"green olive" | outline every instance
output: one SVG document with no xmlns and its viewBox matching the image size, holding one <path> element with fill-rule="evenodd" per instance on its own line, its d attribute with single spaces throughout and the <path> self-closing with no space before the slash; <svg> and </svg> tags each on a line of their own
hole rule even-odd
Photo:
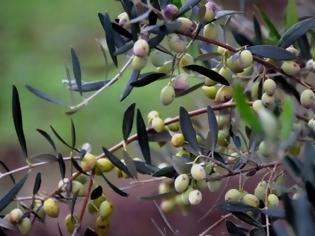
<svg viewBox="0 0 315 236">
<path fill-rule="evenodd" d="M 114 167 L 113 163 L 107 158 L 101 158 L 97 160 L 95 168 L 95 172 L 96 174 L 100 174 L 104 172 L 110 172 Z"/>
<path fill-rule="evenodd" d="M 66 229 L 69 233 L 73 233 L 74 229 L 75 229 L 77 222 L 76 216 L 75 218 L 73 215 L 69 214 L 65 217 L 64 222 L 64 224 Z"/>
<path fill-rule="evenodd" d="M 172 189 L 172 188 L 170 184 L 165 182 L 161 182 L 163 183 L 160 183 L 158 190 L 159 194 L 162 194 L 167 193 L 173 190 Z"/>
<path fill-rule="evenodd" d="M 18 223 L 21 219 L 23 215 L 23 211 L 21 209 L 17 208 L 13 209 L 9 214 L 9 221 L 13 224 L 14 224 Z"/>
<path fill-rule="evenodd" d="M 272 108 L 275 103 L 275 97 L 273 96 L 268 95 L 267 93 L 263 93 L 262 98 L 261 96 L 261 100 L 264 106 L 267 107 Z"/>
<path fill-rule="evenodd" d="M 221 68 L 218 73 L 226 79 L 226 80 L 231 81 L 233 76 L 233 73 L 229 67 L 225 66 Z"/>
<path fill-rule="evenodd" d="M 185 141 L 184 137 L 182 133 L 177 133 L 173 135 L 171 139 L 171 142 L 174 147 L 179 147 L 183 146 Z"/>
<path fill-rule="evenodd" d="M 19 232 L 23 235 L 25 235 L 29 234 L 30 230 L 31 232 L 32 223 L 30 219 L 31 218 L 25 217 L 21 220 L 22 221 L 18 223 L 18 228 Z"/>
<path fill-rule="evenodd" d="M 256 187 L 254 191 L 255 196 L 260 200 L 264 201 L 265 197 L 265 194 L 267 190 L 267 182 L 263 180 L 264 181 L 260 181 Z"/>
<path fill-rule="evenodd" d="M 296 75 L 300 70 L 300 65 L 293 61 L 284 61 L 281 66 L 281 68 L 286 74 L 291 75 Z"/>
<path fill-rule="evenodd" d="M 252 107 L 255 112 L 259 112 L 260 110 L 265 108 L 263 102 L 261 100 L 257 100 L 253 102 Z"/>
<path fill-rule="evenodd" d="M 44 212 L 42 201 L 41 201 L 37 199 L 34 201 L 33 210 L 37 215 L 40 219 L 44 220 L 45 218 L 45 210 Z"/>
<path fill-rule="evenodd" d="M 216 118 L 219 129 L 222 129 L 230 125 L 230 120 L 231 122 L 230 115 L 231 114 L 221 114 L 223 113 L 216 115 Z"/>
<path fill-rule="evenodd" d="M 273 194 L 269 194 L 267 198 L 267 206 L 270 208 L 274 208 L 278 207 L 279 203 L 279 197 L 278 199 L 277 195 Z"/>
<path fill-rule="evenodd" d="M 203 20 L 207 22 L 209 22 L 213 20 L 214 20 L 216 13 L 216 8 L 213 2 L 207 2 L 205 5 L 205 13 L 203 17 Z"/>
<path fill-rule="evenodd" d="M 210 192 L 215 192 L 219 190 L 222 184 L 222 181 L 220 180 L 212 180 L 207 182 L 208 188 Z M 216 177 L 220 176 L 216 173 L 214 173 L 210 175 L 212 176 L 210 177 Z"/>
<path fill-rule="evenodd" d="M 237 189 L 231 189 L 227 191 L 225 195 L 225 201 L 230 202 L 238 202 L 240 201 L 242 197 L 242 193 Z"/>
<path fill-rule="evenodd" d="M 201 164 L 193 164 L 191 168 L 191 169 L 190 173 L 191 171 L 192 178 L 198 181 L 199 180 L 204 180 L 206 177 L 206 172 L 204 168 Z"/>
<path fill-rule="evenodd" d="M 151 124 L 152 119 L 156 117 L 160 117 L 160 116 L 159 112 L 155 111 L 150 111 L 147 116 L 148 123 Z"/>
<path fill-rule="evenodd" d="M 83 171 L 86 172 L 93 170 L 94 166 L 95 168 L 96 163 L 97 159 L 96 161 L 96 156 L 95 156 L 90 153 L 86 153 L 84 157 L 82 159 L 80 165 Z"/>
<path fill-rule="evenodd" d="M 242 50 L 240 53 L 240 63 L 243 68 L 245 68 L 251 66 L 253 62 L 253 56 L 251 52 L 252 51 L 246 50 Z"/>
<path fill-rule="evenodd" d="M 77 181 L 73 180 L 75 181 L 72 181 L 71 186 L 71 193 L 74 194 L 77 192 L 78 192 L 78 196 L 82 196 L 80 197 L 84 196 L 86 191 L 85 190 L 84 186 L 81 182 Z"/>
<path fill-rule="evenodd" d="M 204 26 L 203 32 L 203 36 L 207 38 L 213 39 L 217 39 L 219 33 L 219 29 L 217 24 L 213 23 L 208 23 L 208 24 Z"/>
<path fill-rule="evenodd" d="M 259 205 L 259 200 L 255 195 L 251 194 L 248 194 L 248 193 L 244 195 L 242 199 L 242 202 L 247 205 L 250 206 L 254 207 L 258 207 Z"/>
<path fill-rule="evenodd" d="M 151 124 L 152 128 L 158 133 L 159 133 L 165 130 L 165 127 L 164 120 L 159 117 L 156 117 L 152 119 Z"/>
<path fill-rule="evenodd" d="M 179 26 L 178 31 L 185 33 L 193 33 L 193 32 L 195 28 L 195 24 L 189 19 L 185 17 L 181 17 L 177 18 L 177 21 L 180 22 L 180 28 Z"/>
<path fill-rule="evenodd" d="M 107 218 L 111 215 L 113 210 L 113 206 L 112 203 L 106 200 L 102 202 L 99 207 L 99 213 L 102 218 Z"/>
<path fill-rule="evenodd" d="M 107 218 L 103 218 L 100 216 L 98 216 L 96 220 L 95 229 L 95 231 L 98 236 L 102 236 L 106 235 L 107 231 L 108 233 L 109 225 L 109 220 Z"/>
<path fill-rule="evenodd" d="M 160 100 L 163 105 L 168 105 L 172 103 L 175 98 L 175 92 L 174 87 L 169 84 L 167 85 L 166 86 L 162 88 L 160 95 Z"/>
<path fill-rule="evenodd" d="M 263 91 L 270 96 L 274 95 L 276 88 L 277 87 L 275 82 L 273 81 L 275 80 L 269 79 L 268 79 L 264 81 L 263 86 Z"/>
<path fill-rule="evenodd" d="M 150 54 L 151 63 L 156 67 L 160 67 L 164 65 L 164 63 L 168 61 L 172 61 L 172 57 L 169 55 L 165 53 L 158 50 L 153 50 Z"/>
<path fill-rule="evenodd" d="M 189 178 L 187 174 L 181 174 L 177 176 L 174 183 L 175 190 L 179 193 L 181 193 L 185 191 L 187 189 L 189 185 Z"/>
<path fill-rule="evenodd" d="M 172 212 L 175 208 L 175 203 L 174 199 L 165 199 L 167 200 L 163 200 L 160 204 L 160 207 L 163 212 L 168 213 Z"/>
<path fill-rule="evenodd" d="M 173 51 L 177 53 L 181 53 L 185 51 L 186 49 L 186 44 L 187 44 L 186 40 L 175 34 L 170 34 L 168 37 L 169 48 Z"/>
<path fill-rule="evenodd" d="M 305 89 L 301 94 L 300 99 L 301 105 L 305 107 L 306 108 L 311 108 L 313 106 L 314 102 L 315 96 L 313 91 L 309 89 Z"/>
<path fill-rule="evenodd" d="M 210 99 L 215 99 L 216 93 L 217 95 L 218 88 L 215 86 L 207 86 L 205 85 L 201 87 L 202 90 L 205 95 Z"/>
<path fill-rule="evenodd" d="M 51 198 L 48 198 L 48 199 L 44 201 L 43 208 L 47 216 L 48 215 L 50 217 L 57 218 L 59 214 L 59 206 L 55 199 Z"/>
<path fill-rule="evenodd" d="M 218 103 L 224 103 L 232 99 L 232 93 L 233 91 L 231 86 L 222 86 L 217 92 L 215 99 L 215 102 Z"/>
<path fill-rule="evenodd" d="M 218 131 L 218 135 L 217 140 L 218 145 L 225 147 L 227 147 L 229 144 L 229 131 L 226 129 L 222 129 Z"/>
<path fill-rule="evenodd" d="M 189 203 L 192 205 L 197 205 L 201 203 L 202 199 L 202 193 L 198 190 L 193 190 L 189 193 L 188 200 L 189 198 Z"/>
<path fill-rule="evenodd" d="M 242 67 L 239 54 L 235 54 L 233 55 L 227 59 L 226 64 L 226 65 L 232 72 L 237 73 L 243 72 L 243 67 Z M 230 75 L 227 76 L 230 77 Z M 224 77 L 226 77 L 225 75 Z"/>
<path fill-rule="evenodd" d="M 179 130 L 179 122 L 175 122 L 173 123 L 172 123 L 168 125 L 167 124 L 167 128 L 171 131 L 176 132 Z M 166 118 L 164 121 L 164 123 L 166 123 L 170 121 L 171 120 L 173 119 L 171 118 Z"/>
<path fill-rule="evenodd" d="M 183 56 L 182 56 L 179 62 L 179 66 L 182 67 L 184 67 L 190 65 L 194 63 L 194 59 L 191 54 L 187 53 Z"/>
<path fill-rule="evenodd" d="M 142 57 L 136 56 L 132 59 L 132 61 L 131 65 L 134 70 L 140 70 L 144 68 L 146 66 L 147 62 L 148 59 L 146 57 Z"/>
</svg>

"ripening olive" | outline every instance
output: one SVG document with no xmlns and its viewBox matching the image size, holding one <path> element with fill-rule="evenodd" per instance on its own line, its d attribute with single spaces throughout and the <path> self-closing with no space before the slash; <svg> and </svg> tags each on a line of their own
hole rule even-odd
<svg viewBox="0 0 315 236">
<path fill-rule="evenodd" d="M 177 133 L 173 135 L 171 139 L 171 142 L 174 147 L 179 147 L 183 146 L 185 141 L 184 137 L 182 133 Z"/>
<path fill-rule="evenodd" d="M 160 118 L 160 117 L 156 117 L 152 119 L 151 124 L 152 128 L 158 133 L 162 132 L 163 130 L 164 132 L 165 126 L 163 119 Z"/>
<path fill-rule="evenodd" d="M 296 75 L 300 70 L 300 65 L 293 61 L 284 61 L 281 66 L 281 68 L 286 74 L 291 75 Z"/>
<path fill-rule="evenodd" d="M 134 70 L 140 70 L 144 68 L 146 66 L 147 62 L 148 59 L 145 57 L 134 56 L 132 60 L 132 61 L 131 65 Z"/>
<path fill-rule="evenodd" d="M 264 81 L 263 86 L 263 91 L 270 96 L 274 95 L 276 89 L 276 85 L 275 81 L 271 79 L 268 79 Z"/>
<path fill-rule="evenodd" d="M 190 204 L 193 205 L 197 205 L 201 203 L 202 199 L 202 193 L 198 190 L 194 190 L 190 192 L 188 197 L 189 201 Z"/>
<path fill-rule="evenodd" d="M 76 226 L 77 222 L 77 221 L 76 217 L 70 214 L 69 214 L 65 217 L 64 222 L 64 224 L 66 229 L 69 233 L 73 233 L 74 230 Z"/>
<path fill-rule="evenodd" d="M 205 4 L 205 13 L 203 17 L 203 20 L 207 22 L 211 21 L 215 18 L 216 12 L 216 7 L 214 3 L 210 1 Z"/>
<path fill-rule="evenodd" d="M 174 78 L 173 81 L 173 86 L 176 92 L 177 91 L 184 91 L 188 89 L 189 87 L 188 79 L 188 75 L 186 74 L 180 74 Z"/>
<path fill-rule="evenodd" d="M 306 89 L 301 93 L 300 98 L 301 105 L 305 107 L 306 108 L 311 108 L 313 106 L 314 102 L 315 96 L 313 91 L 309 89 Z"/>
<path fill-rule="evenodd" d="M 133 47 L 133 52 L 135 56 L 142 57 L 146 57 L 149 53 L 149 45 L 147 41 L 143 39 L 138 39 L 135 43 Z"/>
<path fill-rule="evenodd" d="M 117 18 L 118 18 L 118 24 L 123 27 L 126 27 L 129 23 L 130 20 L 128 14 L 126 12 L 122 12 L 124 13 L 119 14 Z"/>
<path fill-rule="evenodd" d="M 180 17 L 176 19 L 178 20 L 176 21 L 180 22 L 180 26 L 178 30 L 179 31 L 185 33 L 193 33 L 194 29 L 195 29 L 195 25 L 194 22 L 189 19 L 185 17 Z"/>
<path fill-rule="evenodd" d="M 86 153 L 84 157 L 82 159 L 80 163 L 80 165 L 83 171 L 86 172 L 90 171 L 95 167 L 96 163 L 97 159 L 96 161 L 96 156 L 95 156 L 90 153 Z"/>
<path fill-rule="evenodd" d="M 178 10 L 177 6 L 173 4 L 167 4 L 165 8 L 163 10 L 164 15 L 166 18 L 171 20 L 171 19 L 177 14 Z"/>
<path fill-rule="evenodd" d="M 218 103 L 224 103 L 232 99 L 232 93 L 233 91 L 231 86 L 223 86 L 218 89 L 220 90 L 218 90 L 215 98 L 215 102 Z"/>
<path fill-rule="evenodd" d="M 243 68 L 245 68 L 251 66 L 253 62 L 253 56 L 251 52 L 252 51 L 246 50 L 242 50 L 240 53 L 240 63 Z"/>
<path fill-rule="evenodd" d="M 242 199 L 242 202 L 247 205 L 250 206 L 254 207 L 258 207 L 259 205 L 259 200 L 255 195 L 251 194 L 248 194 L 248 193 L 244 195 Z"/>
<path fill-rule="evenodd" d="M 103 218 L 100 216 L 98 216 L 96 220 L 95 229 L 95 231 L 98 236 L 102 236 L 106 235 L 107 232 L 109 228 L 109 220 L 107 218 Z"/>
<path fill-rule="evenodd" d="M 238 202 L 240 201 L 242 197 L 242 193 L 237 189 L 231 189 L 227 191 L 225 195 L 225 201 L 230 202 Z"/>
<path fill-rule="evenodd" d="M 202 90 L 205 95 L 210 99 L 214 99 L 217 93 L 218 89 L 216 86 L 207 86 L 205 85 L 201 87 Z"/>
<path fill-rule="evenodd" d="M 267 206 L 270 208 L 274 208 L 278 207 L 279 203 L 279 197 L 278 199 L 277 195 L 273 194 L 269 194 L 267 198 Z"/>
<path fill-rule="evenodd" d="M 175 92 L 174 87 L 169 84 L 167 85 L 166 86 L 162 88 L 160 95 L 160 100 L 163 105 L 168 105 L 172 103 L 175 98 Z"/>
<path fill-rule="evenodd" d="M 185 51 L 187 42 L 186 41 L 184 38 L 182 38 L 176 34 L 170 34 L 168 37 L 169 48 L 173 51 L 177 53 L 181 53 Z"/>
<path fill-rule="evenodd" d="M 206 178 L 206 173 L 204 167 L 200 164 L 193 164 L 191 168 L 191 172 L 190 170 L 193 179 L 198 180 L 202 180 Z"/>
<path fill-rule="evenodd" d="M 175 203 L 174 199 L 166 199 L 164 200 L 160 203 L 160 207 L 163 212 L 168 213 L 172 212 L 175 208 Z"/>
<path fill-rule="evenodd" d="M 101 158 L 97 160 L 95 168 L 95 174 L 100 174 L 104 172 L 108 172 L 112 170 L 114 167 L 113 163 L 107 158 Z"/>
<path fill-rule="evenodd" d="M 255 196 L 260 200 L 262 200 L 263 201 L 265 197 L 265 194 L 267 190 L 267 182 L 263 180 L 264 181 L 260 181 L 257 185 L 254 191 Z"/>
<path fill-rule="evenodd" d="M 213 39 L 217 39 L 219 32 L 219 28 L 217 24 L 213 23 L 208 23 L 208 24 L 204 26 L 203 32 L 203 36 L 207 38 Z"/>
<path fill-rule="evenodd" d="M 9 214 L 9 221 L 13 224 L 14 224 L 18 223 L 21 219 L 23 215 L 23 211 L 21 209 L 17 208 L 13 209 Z"/>
<path fill-rule="evenodd" d="M 179 62 L 179 66 L 182 67 L 184 67 L 190 65 L 194 63 L 194 59 L 191 54 L 187 53 L 186 54 L 182 56 Z"/>
<path fill-rule="evenodd" d="M 111 215 L 113 210 L 113 206 L 112 203 L 106 200 L 102 202 L 99 207 L 99 213 L 102 218 L 107 218 Z"/>
<path fill-rule="evenodd" d="M 181 193 L 185 191 L 188 187 L 189 183 L 189 178 L 187 174 L 181 174 L 177 176 L 174 183 L 175 190 L 179 193 Z"/>
<path fill-rule="evenodd" d="M 27 235 L 31 230 L 32 224 L 30 218 L 26 217 L 25 217 L 20 221 L 22 222 L 19 222 L 17 226 L 18 226 L 18 228 L 19 232 L 23 235 Z"/>
<path fill-rule="evenodd" d="M 51 198 L 48 198 L 48 199 L 44 201 L 43 208 L 45 212 L 49 217 L 53 217 L 54 218 L 58 217 L 59 213 L 59 206 L 55 199 Z"/>
</svg>

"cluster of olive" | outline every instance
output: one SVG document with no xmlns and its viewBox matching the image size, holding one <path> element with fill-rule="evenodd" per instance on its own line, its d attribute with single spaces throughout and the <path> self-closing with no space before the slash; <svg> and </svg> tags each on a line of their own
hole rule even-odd
<svg viewBox="0 0 315 236">
<path fill-rule="evenodd" d="M 265 202 L 267 207 L 270 208 L 274 208 L 278 207 L 279 203 L 279 199 L 277 195 L 275 193 L 271 193 L 267 194 L 268 190 L 267 188 L 268 186 L 267 182 L 263 180 L 258 183 L 254 191 L 254 194 L 248 193 L 245 191 L 237 189 L 230 189 L 226 192 L 225 197 L 225 201 L 234 203 L 239 202 L 252 207 L 259 207 L 260 205 L 260 201 Z"/>
<path fill-rule="evenodd" d="M 18 208 L 14 208 L 14 209 L 9 212 L 9 213 L 5 215 L 4 219 L 5 219 L 14 225 L 16 225 L 19 231 L 22 235 L 26 235 L 31 231 L 32 223 L 29 217 L 27 217 L 24 213 L 22 209 Z"/>
</svg>

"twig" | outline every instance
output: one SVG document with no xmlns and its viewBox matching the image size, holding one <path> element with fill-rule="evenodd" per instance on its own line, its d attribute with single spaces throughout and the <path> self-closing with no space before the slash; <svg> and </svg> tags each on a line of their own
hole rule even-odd
<svg viewBox="0 0 315 236">
<path fill-rule="evenodd" d="M 223 216 L 221 216 L 221 219 L 220 219 L 213 224 L 200 234 L 198 235 L 201 236 L 205 236 L 207 233 L 208 232 L 213 229 L 219 225 L 226 219 L 232 215 L 232 213 L 229 213 Z"/>
</svg>

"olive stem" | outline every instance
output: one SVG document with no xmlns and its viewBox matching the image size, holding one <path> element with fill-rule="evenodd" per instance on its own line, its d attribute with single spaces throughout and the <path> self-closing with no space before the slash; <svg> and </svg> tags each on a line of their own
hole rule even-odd
<svg viewBox="0 0 315 236">
<path fill-rule="evenodd" d="M 232 216 L 232 213 L 229 213 L 223 216 L 221 216 L 221 218 L 217 221 L 214 223 L 204 231 L 203 232 L 199 234 L 199 236 L 203 236 L 207 235 L 208 232 L 219 225 L 226 219 L 231 216 Z"/>
</svg>

